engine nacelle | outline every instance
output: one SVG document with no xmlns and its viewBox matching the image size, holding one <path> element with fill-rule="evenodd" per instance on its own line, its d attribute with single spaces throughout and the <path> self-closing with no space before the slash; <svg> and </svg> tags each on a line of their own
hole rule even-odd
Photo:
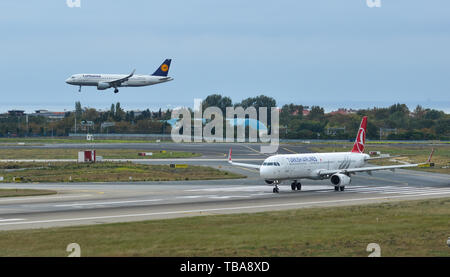
<svg viewBox="0 0 450 277">
<path fill-rule="evenodd" d="M 109 83 L 105 83 L 101 82 L 99 84 L 98 82 L 97 89 L 100 90 L 104 90 L 112 87 L 111 86 Z"/>
<path fill-rule="evenodd" d="M 351 182 L 351 178 L 348 176 L 344 174 L 333 174 L 330 179 L 332 184 L 336 186 L 345 186 L 350 184 Z"/>
</svg>

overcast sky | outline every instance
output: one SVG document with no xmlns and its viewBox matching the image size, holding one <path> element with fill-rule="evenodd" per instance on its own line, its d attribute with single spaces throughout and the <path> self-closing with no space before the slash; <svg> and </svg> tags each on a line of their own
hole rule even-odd
<svg viewBox="0 0 450 277">
<path fill-rule="evenodd" d="M 408 104 L 412 110 L 417 104 L 450 112 L 450 0 L 381 0 L 381 8 L 369 8 L 364 0 L 312 0 L 308 1 L 288 0 L 269 1 L 261 0 L 169 0 L 163 1 L 81 0 L 81 8 L 69 8 L 64 0 L 33 1 L 29 0 L 1 0 L 0 6 L 0 113 L 12 108 L 22 108 L 29 112 L 41 108 L 53 110 L 73 109 L 75 101 L 81 101 L 82 105 L 108 110 L 112 102 L 120 102 L 125 109 L 153 109 L 180 106 L 193 106 L 194 98 L 203 98 L 213 93 L 230 96 L 235 103 L 247 97 L 263 94 L 274 97 L 279 105 L 290 103 L 325 106 L 327 110 L 343 107 L 363 108 L 388 105 L 399 102 Z M 135 68 L 139 74 L 153 73 L 165 58 L 173 58 L 170 75 L 176 79 L 172 82 L 141 88 L 122 88 L 117 95 L 111 90 L 97 91 L 95 87 L 85 87 L 80 94 L 77 87 L 65 84 L 64 80 L 74 73 L 129 73 Z"/>
</svg>

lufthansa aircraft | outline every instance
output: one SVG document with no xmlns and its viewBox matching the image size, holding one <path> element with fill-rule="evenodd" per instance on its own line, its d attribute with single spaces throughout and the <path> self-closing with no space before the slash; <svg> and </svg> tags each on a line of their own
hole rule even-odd
<svg viewBox="0 0 450 277">
<path fill-rule="evenodd" d="M 366 115 L 362 120 L 353 148 L 350 152 L 317 153 L 299 154 L 287 154 L 270 156 L 260 165 L 240 163 L 234 163 L 231 158 L 232 149 L 229 153 L 228 162 L 233 165 L 251 168 L 258 169 L 261 177 L 268 184 L 274 184 L 273 192 L 278 194 L 279 190 L 278 185 L 283 180 L 292 180 L 291 190 L 301 190 L 301 179 L 321 180 L 329 178 L 336 191 L 344 191 L 345 186 L 351 184 L 351 175 L 360 172 L 366 172 L 371 175 L 371 171 L 384 170 L 394 170 L 398 168 L 414 167 L 431 162 L 431 158 L 434 150 L 433 149 L 426 163 L 383 166 L 376 166 L 370 167 L 364 165 L 368 160 L 375 159 L 364 153 L 364 149 L 367 121 Z"/>
<path fill-rule="evenodd" d="M 171 62 L 171 59 L 166 59 L 158 69 L 151 75 L 135 75 L 135 69 L 131 74 L 127 75 L 117 74 L 77 74 L 73 75 L 66 80 L 67 84 L 79 86 L 79 92 L 81 92 L 81 86 L 96 86 L 98 90 L 105 90 L 110 88 L 114 88 L 114 93 L 119 93 L 118 87 L 136 87 L 147 86 L 167 82 L 174 79 L 168 76 L 168 74 Z"/>
</svg>

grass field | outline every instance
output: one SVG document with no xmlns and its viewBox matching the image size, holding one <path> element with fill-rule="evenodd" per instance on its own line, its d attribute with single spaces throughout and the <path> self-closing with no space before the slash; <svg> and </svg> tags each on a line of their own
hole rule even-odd
<svg viewBox="0 0 450 277">
<path fill-rule="evenodd" d="M 425 168 L 421 167 L 409 168 L 408 169 L 449 174 L 450 174 L 450 146 L 444 145 L 430 146 L 426 145 L 420 146 L 416 145 L 412 146 L 377 145 L 368 144 L 365 149 L 365 153 L 369 153 L 371 151 L 379 151 L 383 154 L 400 155 L 403 157 L 394 158 L 397 160 L 412 163 L 420 163 L 425 162 L 428 158 L 432 148 L 436 149 L 435 150 L 432 160 L 435 164 L 435 167 Z M 345 144 L 339 147 L 319 146 L 310 147 L 309 149 L 315 152 L 343 152 L 351 150 L 351 146 Z M 382 165 L 400 164 L 398 162 L 389 160 L 391 159 L 381 159 L 379 160 L 374 160 L 370 161 L 371 164 Z"/>
<path fill-rule="evenodd" d="M 46 190 L 23 189 L 0 189 L 0 198 L 5 197 L 10 197 L 29 196 L 34 196 L 49 195 L 58 193 L 56 191 Z"/>
<path fill-rule="evenodd" d="M 246 214 L 210 216 L 87 226 L 0 232 L 0 256 L 67 256 L 66 247 L 69 243 L 79 243 L 82 256 L 222 256 L 358 256 L 365 257 L 369 255 L 366 248 L 369 243 L 378 243 L 381 248 L 381 256 L 450 256 L 450 249 L 445 242 L 450 235 L 450 198 L 440 199 L 417 201 L 394 202 L 379 204 L 333 208 L 311 208 L 286 211 Z"/>
<path fill-rule="evenodd" d="M 12 182 L 14 177 L 21 177 L 23 182 L 108 182 L 141 181 L 167 181 L 190 180 L 224 179 L 237 178 L 245 178 L 245 176 L 225 171 L 203 166 L 196 166 L 190 165 L 185 168 L 170 168 L 169 165 L 149 165 L 129 163 L 123 163 L 104 162 L 100 163 L 31 163 L 27 164 L 9 163 L 3 163 L 3 167 L 14 169 L 15 165 L 26 166 L 15 171 L 0 170 L 0 174 L 4 177 L 4 182 Z"/>
<path fill-rule="evenodd" d="M 188 158 L 201 156 L 197 153 L 176 151 L 167 151 L 163 153 L 159 150 L 125 149 L 100 149 L 96 151 L 96 155 L 101 156 L 105 159 L 153 159 Z M 34 148 L 30 149 L 19 148 L 15 149 L 0 149 L 0 159 L 73 159 L 77 159 L 79 149 L 38 149 Z M 138 152 L 152 152 L 153 156 L 138 156 Z"/>
</svg>

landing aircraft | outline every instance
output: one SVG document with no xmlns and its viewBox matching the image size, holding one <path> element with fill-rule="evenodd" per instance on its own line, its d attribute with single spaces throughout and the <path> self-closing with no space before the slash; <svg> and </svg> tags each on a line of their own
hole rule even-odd
<svg viewBox="0 0 450 277">
<path fill-rule="evenodd" d="M 136 87 L 147 86 L 167 82 L 174 79 L 168 76 L 168 74 L 171 62 L 171 59 L 166 59 L 156 71 L 151 75 L 135 75 L 135 69 L 131 74 L 127 75 L 119 74 L 77 74 L 73 75 L 66 80 L 67 84 L 79 86 L 79 92 L 81 92 L 81 86 L 96 86 L 98 90 L 105 90 L 110 88 L 114 88 L 114 93 L 119 93 L 118 87 Z"/>
<path fill-rule="evenodd" d="M 372 157 L 364 153 L 364 149 L 367 124 L 367 116 L 364 116 L 361 122 L 352 150 L 348 152 L 318 153 L 296 154 L 280 154 L 271 156 L 264 160 L 263 164 L 259 165 L 242 163 L 236 163 L 232 161 L 232 149 L 229 151 L 228 162 L 232 165 L 256 169 L 259 170 L 260 176 L 268 184 L 274 185 L 273 192 L 278 194 L 279 190 L 278 184 L 282 181 L 291 180 L 291 190 L 301 190 L 300 179 L 308 179 L 317 180 L 330 179 L 331 183 L 334 187 L 335 191 L 344 191 L 346 185 L 351 184 L 351 175 L 360 172 L 365 172 L 371 175 L 372 171 L 385 170 L 389 170 L 393 171 L 398 168 L 405 168 L 416 167 L 425 164 L 430 163 L 434 150 L 433 149 L 426 163 L 382 166 L 366 166 L 366 162 L 373 159 L 377 159 L 379 157 Z"/>
</svg>

